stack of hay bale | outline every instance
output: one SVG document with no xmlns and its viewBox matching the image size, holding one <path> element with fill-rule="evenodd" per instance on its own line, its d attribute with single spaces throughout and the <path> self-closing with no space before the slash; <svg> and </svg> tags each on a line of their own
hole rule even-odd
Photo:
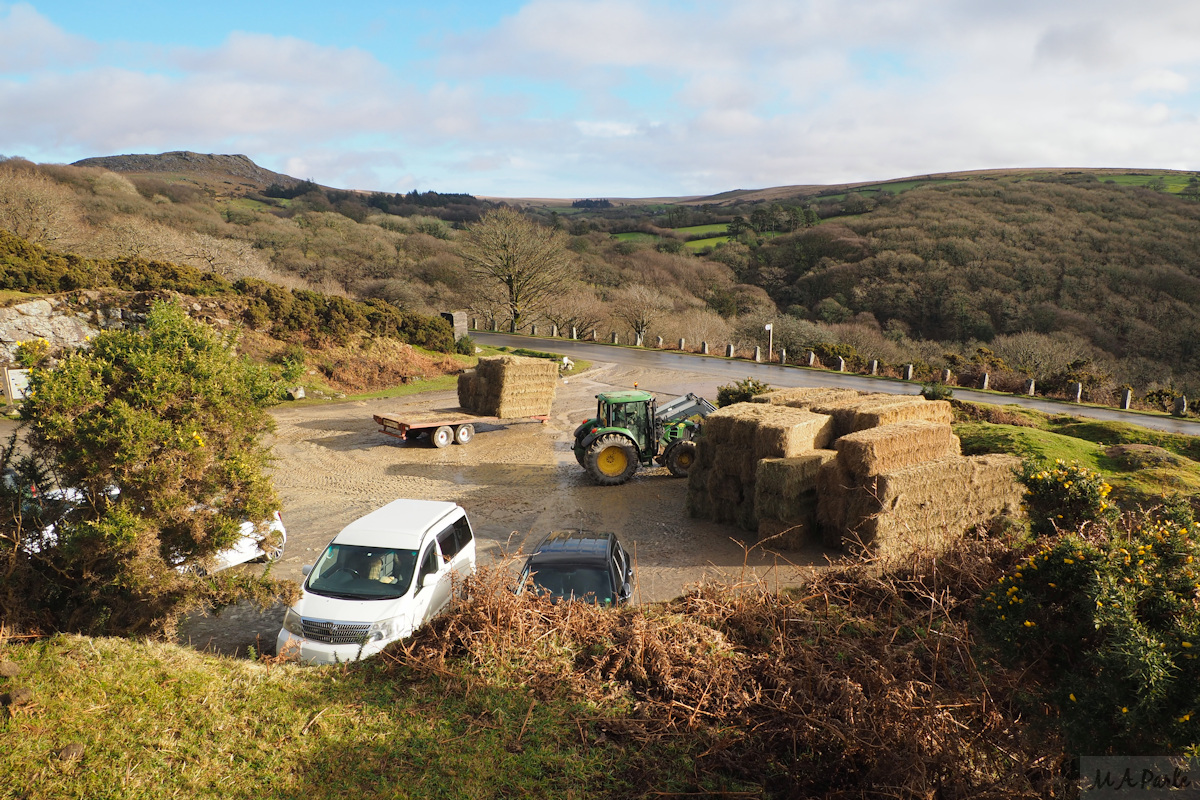
<svg viewBox="0 0 1200 800">
<path fill-rule="evenodd" d="M 466 371 L 458 377 L 458 403 L 466 410 L 476 414 L 507 419 L 550 415 L 558 378 L 558 363 L 547 359 L 503 355 L 479 359 L 476 369 Z"/>
<path fill-rule="evenodd" d="M 703 435 L 698 442 L 696 460 L 689 473 L 688 506 L 690 515 L 736 524 L 748 529 L 756 529 L 755 488 L 759 463 L 764 459 L 791 459 L 825 447 L 832 439 L 832 420 L 828 417 L 802 409 L 749 403 L 739 403 L 718 410 L 705 419 Z"/>
<path fill-rule="evenodd" d="M 951 427 L 951 407 L 946 401 L 927 401 L 922 397 L 865 394 L 846 390 L 790 389 L 759 396 L 753 402 L 724 408 L 708 418 L 689 484 L 688 505 L 690 513 L 757 531 L 760 539 L 785 550 L 818 540 L 887 557 L 921 548 L 940 548 L 973 526 L 1019 510 L 1021 492 L 1013 474 L 1020 460 L 1012 456 L 963 457 Z M 745 443 L 759 439 L 758 425 L 781 425 L 795 409 L 826 420 L 809 450 L 772 453 L 750 450 Z M 718 423 L 714 432 L 711 422 L 718 415 L 740 422 Z M 752 468 L 747 460 L 751 454 L 757 457 Z M 753 483 L 744 477 L 753 472 Z"/>
</svg>

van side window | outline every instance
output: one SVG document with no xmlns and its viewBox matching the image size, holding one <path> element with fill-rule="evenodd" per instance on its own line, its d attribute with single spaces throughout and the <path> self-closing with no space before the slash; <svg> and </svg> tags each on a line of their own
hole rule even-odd
<svg viewBox="0 0 1200 800">
<path fill-rule="evenodd" d="M 449 527 L 437 534 L 436 538 L 444 559 L 449 562 L 458 551 L 455 540 L 455 532 L 453 527 Z"/>
<path fill-rule="evenodd" d="M 430 543 L 422 560 L 418 577 L 418 581 L 429 575 L 438 573 L 438 562 L 439 558 L 436 545 Z"/>
<path fill-rule="evenodd" d="M 457 551 L 462 549 L 473 540 L 473 536 L 469 522 L 465 515 L 454 523 L 457 545 Z"/>
</svg>

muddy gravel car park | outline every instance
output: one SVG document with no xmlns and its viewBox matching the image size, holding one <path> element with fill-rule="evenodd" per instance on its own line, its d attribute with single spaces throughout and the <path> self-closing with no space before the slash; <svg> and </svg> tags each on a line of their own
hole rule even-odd
<svg viewBox="0 0 1200 800">
<path fill-rule="evenodd" d="M 302 566 L 313 563 L 333 536 L 352 521 L 400 497 L 454 502 L 466 508 L 475 530 L 480 566 L 511 557 L 519 570 L 520 555 L 555 529 L 576 528 L 616 532 L 636 564 L 632 603 L 669 600 L 700 580 L 742 581 L 765 580 L 772 588 L 795 585 L 827 559 L 821 548 L 783 553 L 765 552 L 754 546 L 753 536 L 733 527 L 688 518 L 685 510 L 686 480 L 672 477 L 665 467 L 642 469 L 624 486 L 599 486 L 578 466 L 572 450 L 574 429 L 595 412 L 596 393 L 637 386 L 667 400 L 692 392 L 712 399 L 721 380 L 701 373 L 645 369 L 598 363 L 583 373 L 560 380 L 549 421 L 478 425 L 471 444 L 435 448 L 422 441 L 404 442 L 381 433 L 372 415 L 392 413 L 420 413 L 458 405 L 453 391 L 433 392 L 400 399 L 376 399 L 317 405 L 284 405 L 273 410 L 277 428 L 270 442 L 275 459 L 273 473 L 288 528 L 288 550 L 271 568 L 275 576 L 302 582 Z M 180 641 L 222 653 L 271 652 L 284 614 L 282 606 L 265 612 L 239 605 L 214 616 L 191 618 L 180 628 Z"/>
</svg>

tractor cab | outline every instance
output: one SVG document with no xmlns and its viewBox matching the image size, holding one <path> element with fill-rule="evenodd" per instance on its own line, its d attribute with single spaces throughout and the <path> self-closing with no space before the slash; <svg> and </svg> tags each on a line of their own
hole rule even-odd
<svg viewBox="0 0 1200 800">
<path fill-rule="evenodd" d="M 640 452 L 654 450 L 653 444 L 657 438 L 655 434 L 655 397 L 647 392 L 635 390 L 608 393 L 597 395 L 598 401 L 596 418 L 600 428 L 625 430 Z"/>
</svg>

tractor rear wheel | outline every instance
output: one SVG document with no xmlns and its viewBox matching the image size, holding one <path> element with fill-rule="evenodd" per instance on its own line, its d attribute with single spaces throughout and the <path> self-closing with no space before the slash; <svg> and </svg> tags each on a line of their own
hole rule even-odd
<svg viewBox="0 0 1200 800">
<path fill-rule="evenodd" d="M 671 474 L 676 477 L 687 477 L 696 460 L 696 443 L 690 440 L 680 440 L 669 445 L 664 455 L 664 462 Z"/>
<path fill-rule="evenodd" d="M 604 485 L 619 485 L 624 483 L 636 472 L 639 465 L 637 448 L 629 439 L 619 434 L 607 434 L 594 441 L 585 454 L 585 467 L 597 483 Z"/>
</svg>

